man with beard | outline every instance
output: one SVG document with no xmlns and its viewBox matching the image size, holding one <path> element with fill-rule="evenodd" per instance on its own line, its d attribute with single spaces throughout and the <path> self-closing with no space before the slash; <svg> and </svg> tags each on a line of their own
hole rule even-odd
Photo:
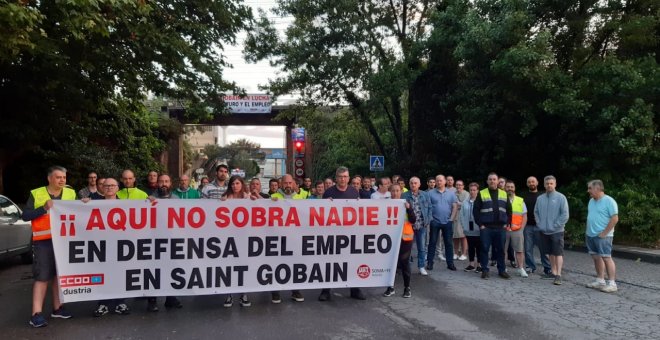
<svg viewBox="0 0 660 340">
<path fill-rule="evenodd" d="M 228 187 L 226 182 L 228 178 L 229 171 L 228 166 L 224 164 L 221 164 L 216 167 L 216 179 L 212 182 L 203 187 L 202 194 L 202 198 L 211 199 L 220 199 L 225 192 L 226 192 Z"/>
<path fill-rule="evenodd" d="M 149 196 L 149 200 L 162 199 L 178 199 L 178 197 L 172 193 L 171 186 L 171 180 L 170 176 L 165 174 L 161 174 L 157 180 L 158 189 L 157 190 L 156 196 Z M 171 296 L 167 296 L 165 302 L 165 308 L 181 308 L 183 307 L 180 301 L 175 297 Z M 148 297 L 148 303 L 147 310 L 153 312 L 159 311 L 157 304 L 157 297 Z"/>
<path fill-rule="evenodd" d="M 92 171 L 88 173 L 87 181 L 88 179 L 88 185 L 84 188 L 78 191 L 78 198 L 81 198 L 79 199 L 90 197 L 91 193 L 96 193 L 98 188 L 97 184 L 97 180 L 98 176 L 96 172 Z"/>
<path fill-rule="evenodd" d="M 285 174 L 281 179 L 283 187 L 269 197 L 275 201 L 279 200 L 294 199 L 294 200 L 301 199 L 306 199 L 304 193 L 296 192 L 295 188 L 295 184 L 293 178 L 290 174 Z M 297 302 L 303 302 L 304 298 L 299 290 L 292 290 L 291 298 Z M 272 303 L 279 304 L 281 301 L 280 292 L 272 292 Z"/>
<path fill-rule="evenodd" d="M 537 228 L 535 217 L 533 213 L 528 213 L 528 222 L 524 230 L 525 242 L 525 253 L 526 271 L 534 273 L 536 270 L 536 263 L 534 257 L 534 247 L 539 248 L 542 266 L 543 266 L 545 275 L 551 273 L 551 267 L 547 256 L 542 252 L 540 247 L 541 233 L 538 227 Z M 529 212 L 533 212 L 534 211 L 537 199 L 540 194 L 538 190 L 538 181 L 536 177 L 530 176 L 527 180 L 528 191 L 523 198 Z"/>
<path fill-rule="evenodd" d="M 362 184 L 361 182 L 362 187 L 359 191 L 359 197 L 362 199 L 370 199 L 372 195 L 375 191 L 372 186 L 372 181 L 370 177 L 369 176 L 365 176 L 362 180 Z"/>
<path fill-rule="evenodd" d="M 194 189 L 190 188 L 190 177 L 186 175 L 181 175 L 179 182 L 179 187 L 175 190 L 173 194 L 179 198 L 184 199 L 199 199 L 200 197 L 199 191 Z"/>
</svg>

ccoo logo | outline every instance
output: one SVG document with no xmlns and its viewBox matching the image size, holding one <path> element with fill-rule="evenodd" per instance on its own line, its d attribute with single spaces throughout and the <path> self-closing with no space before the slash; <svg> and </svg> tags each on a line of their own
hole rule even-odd
<svg viewBox="0 0 660 340">
<path fill-rule="evenodd" d="M 369 277 L 371 273 L 371 270 L 369 266 L 365 264 L 361 264 L 357 269 L 357 274 L 361 279 L 365 279 Z"/>
</svg>

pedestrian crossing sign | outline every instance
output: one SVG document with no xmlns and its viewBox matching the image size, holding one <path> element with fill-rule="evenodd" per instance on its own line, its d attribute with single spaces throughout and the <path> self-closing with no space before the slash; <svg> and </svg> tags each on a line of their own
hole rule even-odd
<svg viewBox="0 0 660 340">
<path fill-rule="evenodd" d="M 370 171 L 376 172 L 377 171 L 384 171 L 384 156 L 376 155 L 371 155 L 369 165 L 370 163 Z"/>
</svg>

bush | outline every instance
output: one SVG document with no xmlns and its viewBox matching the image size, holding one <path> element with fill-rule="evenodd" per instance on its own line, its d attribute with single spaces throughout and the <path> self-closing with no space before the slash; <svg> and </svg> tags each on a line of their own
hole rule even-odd
<svg viewBox="0 0 660 340">
<path fill-rule="evenodd" d="M 619 221 L 615 229 L 615 235 L 614 242 L 620 244 L 632 244 L 640 246 L 655 247 L 660 246 L 660 198 L 651 187 L 637 183 L 631 182 L 620 185 L 610 185 L 606 184 L 606 193 L 617 201 L 619 209 Z M 566 195 L 569 204 L 570 214 L 570 219 L 566 227 L 566 240 L 574 244 L 584 244 L 584 238 L 589 198 L 586 188 L 586 183 L 574 183 L 559 190 Z"/>
</svg>

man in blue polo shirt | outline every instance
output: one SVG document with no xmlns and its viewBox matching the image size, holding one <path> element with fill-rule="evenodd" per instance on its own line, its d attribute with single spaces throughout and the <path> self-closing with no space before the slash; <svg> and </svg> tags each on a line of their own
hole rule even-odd
<svg viewBox="0 0 660 340">
<path fill-rule="evenodd" d="M 614 228 L 618 221 L 618 206 L 615 200 L 604 193 L 604 186 L 602 180 L 593 180 L 588 183 L 588 191 L 591 197 L 588 206 L 588 211 L 586 233 L 586 242 L 589 253 L 593 259 L 597 275 L 596 281 L 588 284 L 587 287 L 601 290 L 601 291 L 610 293 L 618 290 L 615 280 L 616 279 L 615 264 L 611 256 Z M 606 283 L 604 276 L 606 271 L 608 278 Z"/>
<path fill-rule="evenodd" d="M 445 249 L 445 256 L 448 270 L 456 271 L 453 261 L 453 226 L 452 222 L 456 216 L 458 205 L 458 201 L 455 192 L 447 189 L 445 176 L 440 174 L 436 176 L 436 188 L 428 192 L 429 197 L 432 209 L 432 218 L 430 226 L 430 235 L 427 258 L 427 270 L 433 270 L 433 263 L 435 256 L 437 244 L 440 232 L 442 231 L 443 242 Z"/>
</svg>

